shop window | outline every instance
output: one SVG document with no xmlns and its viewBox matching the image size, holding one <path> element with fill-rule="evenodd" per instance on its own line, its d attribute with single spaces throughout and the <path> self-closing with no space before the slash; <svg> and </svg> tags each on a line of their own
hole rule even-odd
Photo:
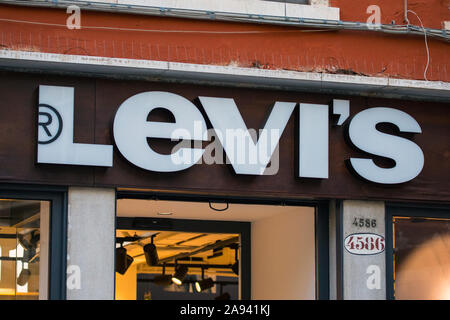
<svg viewBox="0 0 450 320">
<path fill-rule="evenodd" d="M 13 299 L 22 300 L 28 300 L 47 299 L 48 287 L 48 257 L 50 201 L 43 201 L 0 199 L 0 300 L 9 300 Z"/>
<path fill-rule="evenodd" d="M 239 296 L 239 234 L 223 234 L 141 230 L 117 230 L 116 237 L 116 299 L 123 300 L 173 300 L 196 299 L 209 300 L 226 298 L 236 300 Z"/>
<path fill-rule="evenodd" d="M 450 219 L 445 218 L 394 216 L 392 220 L 393 224 L 393 259 L 394 295 L 395 299 L 421 299 L 431 300 L 450 299 Z"/>
<path fill-rule="evenodd" d="M 272 300 L 281 299 L 317 299 L 315 224 L 315 207 L 309 206 L 256 204 L 196 201 L 166 200 L 153 200 L 122 198 L 120 194 L 117 203 L 116 257 L 116 299 L 135 299 L 168 300 L 185 299 L 202 300 L 225 299 L 235 300 L 244 299 Z M 182 279 L 177 281 L 176 273 L 182 273 Z M 156 251 L 159 259 L 150 259 Z M 196 290 L 202 280 L 202 290 Z"/>
</svg>

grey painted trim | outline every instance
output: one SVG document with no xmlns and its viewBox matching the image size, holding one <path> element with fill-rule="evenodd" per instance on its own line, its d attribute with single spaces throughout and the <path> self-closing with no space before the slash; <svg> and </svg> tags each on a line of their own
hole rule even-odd
<svg viewBox="0 0 450 320">
<path fill-rule="evenodd" d="M 54 8 L 66 9 L 69 5 L 76 5 L 83 10 L 156 16 L 189 19 L 242 22 L 249 23 L 302 26 L 313 24 L 325 27 L 342 27 L 346 24 L 340 20 L 340 9 L 336 7 L 324 6 L 313 6 L 296 3 L 287 3 L 283 1 L 272 2 L 254 1 L 247 1 L 246 5 L 239 1 L 228 1 L 226 6 L 221 5 L 221 0 L 211 1 L 155 1 L 151 0 L 143 1 L 136 0 L 96 1 L 68 0 L 36 0 L 30 1 L 0 0 L 0 3 L 33 7 Z"/>
<path fill-rule="evenodd" d="M 372 24 L 359 21 L 346 21 L 340 20 L 340 9 L 336 7 L 287 3 L 287 1 L 247 1 L 247 5 L 242 5 L 240 1 L 233 1 L 229 0 L 226 6 L 222 6 L 220 1 L 206 1 L 200 4 L 198 0 L 188 1 L 170 1 L 148 0 L 144 2 L 140 0 L 117 0 L 113 3 L 109 1 L 53 0 L 36 0 L 30 1 L 0 0 L 1 3 L 37 7 L 45 7 L 66 9 L 70 5 L 76 5 L 83 10 L 133 14 L 214 21 L 226 21 L 246 23 L 268 24 L 301 27 L 307 27 L 337 30 L 352 30 L 378 32 L 399 35 L 424 35 L 424 29 L 420 26 L 414 25 L 382 24 L 373 29 Z M 437 29 L 425 28 L 427 37 L 432 37 L 446 41 L 450 40 L 446 29 Z"/>
<path fill-rule="evenodd" d="M 254 68 L 243 68 L 227 66 L 203 65 L 171 62 L 69 55 L 5 50 L 0 50 L 0 69 L 19 72 L 43 73 L 121 79 L 130 79 L 152 81 L 177 82 L 222 86 L 254 88 L 286 90 L 305 92 L 316 92 L 320 93 L 353 95 L 427 101 L 450 102 L 450 83 L 437 81 L 419 81 L 415 80 L 357 76 L 336 74 L 288 71 L 284 70 L 266 70 Z"/>
</svg>

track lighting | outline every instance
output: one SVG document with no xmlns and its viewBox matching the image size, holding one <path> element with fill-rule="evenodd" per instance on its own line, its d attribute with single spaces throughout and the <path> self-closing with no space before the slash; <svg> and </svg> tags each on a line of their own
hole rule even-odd
<svg viewBox="0 0 450 320">
<path fill-rule="evenodd" d="M 214 286 L 214 282 L 212 278 L 205 278 L 207 279 L 203 279 L 200 281 L 195 282 L 195 288 L 197 292 L 201 292 L 208 289 L 212 288 Z"/>
<path fill-rule="evenodd" d="M 148 244 L 143 247 L 144 255 L 145 255 L 146 263 L 150 266 L 154 266 L 158 265 L 159 261 L 157 250 L 157 249 L 153 241 L 154 236 L 152 236 L 151 239 L 151 243 Z"/>
<path fill-rule="evenodd" d="M 120 247 L 116 249 L 116 271 L 121 274 L 124 275 L 127 270 L 130 266 L 134 260 L 131 256 L 127 254 L 127 250 L 122 247 Z"/>
<path fill-rule="evenodd" d="M 188 271 L 188 266 L 186 265 L 177 265 L 175 269 L 175 273 L 172 277 L 172 282 L 178 285 L 181 285 Z"/>
</svg>

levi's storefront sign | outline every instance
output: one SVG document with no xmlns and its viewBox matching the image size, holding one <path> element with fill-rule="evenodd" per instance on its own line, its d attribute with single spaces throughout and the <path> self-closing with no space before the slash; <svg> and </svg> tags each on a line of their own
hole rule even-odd
<svg viewBox="0 0 450 320">
<path fill-rule="evenodd" d="M 146 91 L 131 96 L 119 104 L 112 123 L 113 140 L 120 154 L 133 165 L 146 171 L 167 173 L 185 170 L 197 164 L 230 164 L 237 175 L 263 176 L 261 175 L 277 175 L 280 165 L 279 145 L 288 122 L 294 115 L 297 119 L 294 160 L 296 174 L 299 178 L 318 179 L 330 179 L 330 161 L 348 161 L 348 170 L 369 181 L 379 184 L 399 184 L 410 181 L 419 175 L 424 165 L 424 155 L 420 147 L 408 137 L 386 133 L 380 130 L 378 126 L 386 123 L 395 126 L 399 132 L 412 135 L 423 133 L 420 125 L 409 113 L 390 107 L 371 107 L 358 112 L 350 119 L 350 101 L 334 99 L 330 105 L 296 102 L 273 101 L 273 106 L 264 125 L 258 130 L 249 129 L 234 99 L 230 98 L 207 96 L 197 96 L 204 113 L 191 101 L 181 95 L 165 91 Z M 106 167 L 113 167 L 113 146 L 109 144 L 75 143 L 74 138 L 74 123 L 75 119 L 74 88 L 70 87 L 40 85 L 39 92 L 37 163 Z M 368 155 L 366 157 L 351 157 L 347 159 L 330 159 L 330 121 L 336 126 L 346 125 L 345 133 L 349 144 Z M 176 143 L 170 153 L 160 153 L 148 144 L 149 139 L 166 139 Z M 148 121 L 149 113 L 161 108 L 173 115 L 173 122 Z M 394 163 L 390 167 L 380 166 L 374 161 L 373 156 L 390 159 Z"/>
</svg>

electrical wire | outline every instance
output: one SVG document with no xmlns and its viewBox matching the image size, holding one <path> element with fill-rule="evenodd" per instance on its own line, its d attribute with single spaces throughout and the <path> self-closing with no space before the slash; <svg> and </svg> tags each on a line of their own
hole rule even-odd
<svg viewBox="0 0 450 320">
<path fill-rule="evenodd" d="M 425 44 L 427 56 L 427 61 L 426 66 L 424 70 L 424 77 L 425 81 L 428 81 L 426 74 L 427 74 L 428 69 L 430 61 L 430 56 L 428 44 L 427 39 L 427 34 L 422 22 L 419 16 L 415 12 L 411 10 L 407 10 L 407 12 L 410 12 L 414 14 L 418 19 L 420 23 L 424 33 Z"/>
<path fill-rule="evenodd" d="M 81 29 L 100 29 L 104 30 L 125 31 L 141 32 L 160 33 L 187 33 L 210 34 L 256 34 L 279 33 L 286 33 L 309 32 L 314 32 L 333 31 L 331 30 L 300 30 L 269 30 L 263 31 L 259 30 L 237 31 L 217 31 L 195 30 L 176 30 L 154 29 L 148 29 L 126 28 L 115 27 L 99 26 L 82 26 Z M 58 27 L 62 27 L 67 28 L 67 24 L 61 24 L 42 22 L 23 20 L 0 18 L 0 21 L 6 22 L 27 24 L 49 26 Z"/>
<path fill-rule="evenodd" d="M 82 26 L 81 29 L 94 29 L 101 30 L 124 31 L 159 33 L 185 33 L 208 34 L 259 34 L 282 33 L 320 32 L 325 32 L 334 31 L 340 29 L 361 30 L 363 29 L 350 27 L 346 28 L 332 28 L 308 30 L 303 29 L 295 30 L 265 30 L 229 31 L 190 30 L 176 30 L 154 29 L 123 28 L 118 27 L 98 26 Z M 381 25 L 380 28 L 384 33 L 398 34 L 413 33 L 422 35 L 427 33 L 429 36 L 431 32 L 422 26 L 420 27 L 411 25 Z M 0 21 L 14 23 L 19 23 L 67 28 L 67 24 L 61 24 L 15 19 L 0 18 Z M 434 34 L 435 37 L 440 37 L 446 41 L 450 41 L 450 38 L 441 34 Z M 373 29 L 363 28 L 367 31 L 372 31 L 377 29 Z"/>
<path fill-rule="evenodd" d="M 427 36 L 450 42 L 450 36 L 446 30 L 422 28 L 408 24 L 404 25 L 393 25 L 385 24 L 373 29 L 371 24 L 359 22 L 292 17 L 250 14 L 226 12 L 213 12 L 205 10 L 182 9 L 111 3 L 106 3 L 86 1 L 36 0 L 30 2 L 26 2 L 7 0 L 0 0 L 0 3 L 7 3 L 17 5 L 66 8 L 69 5 L 76 5 L 84 9 L 98 11 L 131 13 L 135 14 L 200 19 L 223 21 L 270 24 L 275 25 L 299 27 L 309 27 L 321 29 L 336 30 L 344 29 L 351 30 L 381 32 L 393 34 L 416 34 L 423 35 L 425 32 Z M 205 31 L 183 30 L 148 30 L 148 32 L 181 33 L 208 33 L 215 34 L 262 33 L 275 32 L 273 31 Z M 142 29 L 131 29 L 108 27 L 95 27 L 91 26 L 86 28 L 107 29 L 112 30 L 145 31 Z M 279 31 L 282 32 L 297 32 L 291 30 Z M 302 32 L 316 32 L 313 30 L 306 30 Z"/>
</svg>

